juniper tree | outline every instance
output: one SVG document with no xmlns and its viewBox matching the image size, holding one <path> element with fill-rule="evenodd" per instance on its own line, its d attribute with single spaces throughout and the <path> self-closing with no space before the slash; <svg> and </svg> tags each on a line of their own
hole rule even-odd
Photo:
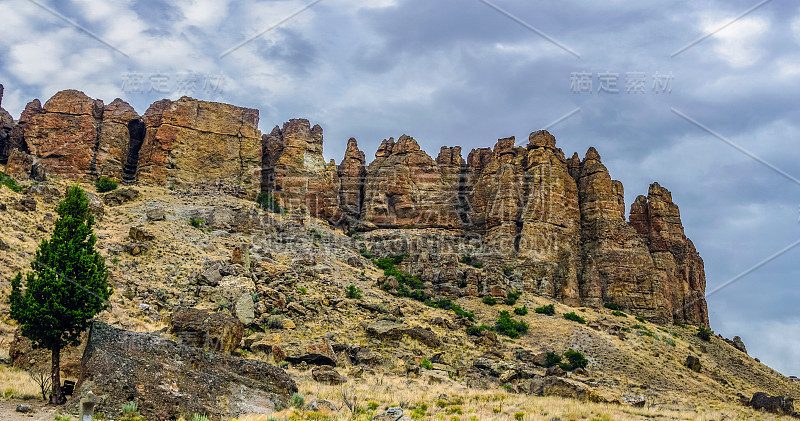
<svg viewBox="0 0 800 421">
<path fill-rule="evenodd" d="M 55 208 L 58 215 L 51 238 L 41 242 L 31 265 L 32 271 L 26 274 L 18 273 L 12 280 L 12 289 L 10 295 L 10 316 L 20 324 L 22 334 L 31 340 L 35 347 L 49 349 L 52 355 L 51 374 L 53 392 L 50 398 L 51 403 L 61 404 L 66 401 L 61 392 L 60 381 L 60 351 L 67 346 L 77 344 L 81 333 L 87 329 L 93 317 L 106 308 L 112 289 L 108 282 L 108 272 L 103 258 L 94 248 L 97 239 L 92 230 L 94 219 L 88 208 L 88 198 L 82 189 L 76 185 L 68 189 L 66 196 Z"/>
</svg>

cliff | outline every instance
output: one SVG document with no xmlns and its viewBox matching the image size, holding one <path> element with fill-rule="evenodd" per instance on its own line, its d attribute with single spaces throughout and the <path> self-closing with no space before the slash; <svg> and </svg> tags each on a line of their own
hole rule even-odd
<svg viewBox="0 0 800 421">
<path fill-rule="evenodd" d="M 423 280 L 425 296 L 439 297 L 492 294 L 500 297 L 515 289 L 551 297 L 569 305 L 600 307 L 610 302 L 658 323 L 676 322 L 708 325 L 703 262 L 691 241 L 685 236 L 679 211 L 668 190 L 655 183 L 630 206 L 630 220 L 626 222 L 622 183 L 612 179 L 597 150 L 590 148 L 581 159 L 576 152 L 568 160 L 550 132 L 531 132 L 526 146 L 518 146 L 514 137 L 499 139 L 493 148 L 472 149 L 464 160 L 460 147 L 442 147 L 435 160 L 420 148 L 416 140 L 407 135 L 382 141 L 369 164 L 355 139 L 350 139 L 341 165 L 323 160 L 323 128 L 295 118 L 262 136 L 258 129 L 258 110 L 186 98 L 154 102 L 142 117 L 120 98 L 107 105 L 76 90 L 59 92 L 41 106 L 38 100 L 31 101 L 16 123 L 0 108 L 0 163 L 7 162 L 5 171 L 17 177 L 40 177 L 45 173 L 86 181 L 102 175 L 133 182 L 166 186 L 201 187 L 252 199 L 261 191 L 273 195 L 285 209 L 302 217 L 315 217 L 352 232 L 357 230 L 374 256 L 409 253 L 404 269 Z"/>
</svg>

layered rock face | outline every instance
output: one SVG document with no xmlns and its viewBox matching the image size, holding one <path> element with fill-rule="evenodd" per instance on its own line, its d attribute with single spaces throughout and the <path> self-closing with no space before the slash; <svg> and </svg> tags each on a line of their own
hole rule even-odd
<svg viewBox="0 0 800 421">
<path fill-rule="evenodd" d="M 176 101 L 164 100 L 154 103 L 141 118 L 127 102 L 117 99 L 106 106 L 100 99 L 92 99 L 79 90 L 65 90 L 57 93 L 42 106 L 37 99 L 29 103 L 16 124 L 4 111 L 0 111 L 0 163 L 8 163 L 6 171 L 20 178 L 28 177 L 33 163 L 41 165 L 47 173 L 84 181 L 103 175 L 116 179 L 182 187 L 197 185 L 209 185 L 222 191 L 244 197 L 255 197 L 260 190 L 261 168 L 261 136 L 258 127 L 258 111 L 226 104 L 207 102 L 184 97 Z"/>
<path fill-rule="evenodd" d="M 654 321 L 708 324 L 702 262 L 691 242 L 684 235 L 677 208 L 668 191 L 654 183 L 647 198 L 642 195 L 631 207 L 631 222 L 625 220 L 624 189 L 621 182 L 612 179 L 598 152 L 591 147 L 582 159 L 576 154 L 567 159 L 551 134 L 545 131 L 532 132 L 525 147 L 516 145 L 515 137 L 500 139 L 493 148 L 472 149 L 465 162 L 458 147 L 443 147 L 435 160 L 421 150 L 417 142 L 408 136 L 382 141 L 372 162 L 365 167 L 363 154 L 351 138 L 337 177 L 331 177 L 332 165 L 323 165 L 321 129 L 302 120 L 292 120 L 265 138 L 265 188 L 274 193 L 288 209 L 299 205 L 317 216 L 359 230 L 375 256 L 409 253 L 401 267 L 426 282 L 423 291 L 428 296 L 501 295 L 514 288 L 553 297 L 570 305 L 600 306 L 611 302 Z M 339 190 L 338 197 L 325 193 Z M 477 261 L 483 268 L 471 267 Z"/>
<path fill-rule="evenodd" d="M 342 218 L 342 210 L 339 205 L 340 200 L 339 195 L 340 184 L 338 171 L 334 162 L 326 164 L 322 154 L 322 143 L 323 137 L 322 128 L 318 125 L 311 127 L 309 121 L 304 119 L 294 119 L 284 123 L 283 128 L 276 126 L 269 135 L 262 136 L 262 171 L 261 190 L 270 193 L 280 204 L 289 209 L 294 209 L 333 223 L 339 223 Z"/>
<path fill-rule="evenodd" d="M 258 192 L 261 178 L 261 137 L 258 128 L 258 110 L 217 103 L 196 100 L 188 97 L 183 97 L 176 101 L 162 100 L 152 104 L 142 117 L 147 128 L 138 156 L 136 178 L 141 181 L 161 185 L 169 185 L 179 187 L 201 184 L 213 184 L 221 191 L 239 196 L 255 197 Z"/>
</svg>

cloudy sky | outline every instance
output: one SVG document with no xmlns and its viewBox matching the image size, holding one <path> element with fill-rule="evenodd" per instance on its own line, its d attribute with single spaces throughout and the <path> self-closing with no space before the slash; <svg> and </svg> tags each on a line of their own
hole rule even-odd
<svg viewBox="0 0 800 421">
<path fill-rule="evenodd" d="M 671 190 L 687 232 L 705 260 L 712 328 L 727 337 L 742 336 L 751 354 L 785 374 L 800 375 L 800 291 L 798 287 L 800 247 L 792 248 L 800 237 L 800 137 L 800 6 L 797 2 L 741 0 L 693 2 L 466 0 L 292 0 L 274 1 L 236 0 L 123 0 L 105 3 L 92 0 L 0 0 L 0 82 L 6 87 L 2 105 L 16 118 L 31 98 L 45 100 L 61 89 L 78 89 L 107 102 L 121 96 L 142 114 L 153 101 L 185 95 L 260 109 L 262 132 L 290 118 L 305 117 L 325 128 L 325 157 L 340 160 L 348 138 L 354 136 L 370 158 L 381 139 L 409 133 L 433 156 L 442 145 L 460 145 L 466 149 L 493 145 L 497 138 L 515 135 L 523 145 L 531 131 L 548 127 L 568 155 L 595 145 L 614 177 L 624 182 L 628 205 L 655 180 Z"/>
</svg>

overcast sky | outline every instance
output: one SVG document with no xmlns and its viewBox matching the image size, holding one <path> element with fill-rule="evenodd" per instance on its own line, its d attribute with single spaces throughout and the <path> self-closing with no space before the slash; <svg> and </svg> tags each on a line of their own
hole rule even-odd
<svg viewBox="0 0 800 421">
<path fill-rule="evenodd" d="M 291 118 L 304 117 L 324 127 L 326 158 L 340 161 L 349 137 L 356 137 L 370 160 L 381 139 L 410 134 L 434 157 L 442 145 L 462 145 L 465 156 L 472 147 L 493 146 L 498 138 L 514 135 L 524 145 L 530 132 L 547 127 L 568 156 L 595 145 L 614 178 L 624 182 L 627 206 L 655 180 L 672 191 L 687 232 L 705 261 L 712 329 L 727 337 L 742 336 L 751 354 L 786 375 L 800 375 L 800 291 L 798 287 L 800 246 L 789 250 L 720 290 L 716 289 L 800 239 L 800 137 L 800 3 L 783 0 L 686 2 L 469 0 L 288 0 L 284 1 L 158 0 L 100 2 L 93 0 L 0 0 L 0 82 L 6 86 L 2 105 L 16 118 L 31 98 L 45 100 L 61 89 L 78 89 L 107 103 L 120 96 L 142 114 L 153 101 L 185 95 L 259 109 L 262 132 Z"/>
</svg>

